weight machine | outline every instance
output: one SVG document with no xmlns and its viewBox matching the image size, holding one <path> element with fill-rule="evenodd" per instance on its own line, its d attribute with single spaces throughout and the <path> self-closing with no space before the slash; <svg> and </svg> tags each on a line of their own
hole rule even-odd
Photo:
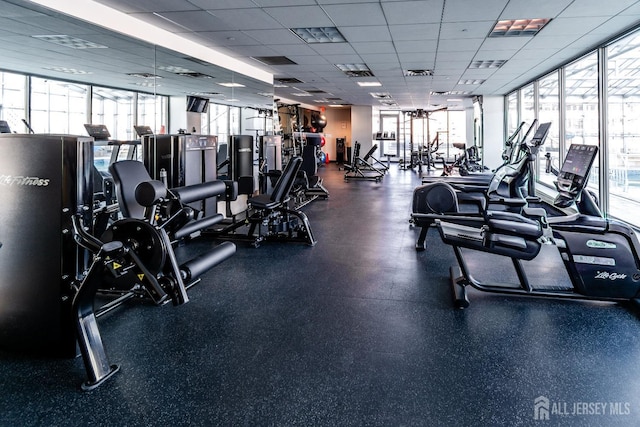
<svg viewBox="0 0 640 427">
<path fill-rule="evenodd" d="M 198 280 L 198 276 L 233 254 L 236 247 L 229 242 L 179 265 L 173 252 L 172 241 L 181 239 L 197 229 L 186 205 L 200 198 L 215 197 L 225 185 L 220 183 L 204 187 L 185 187 L 169 193 L 161 181 L 142 181 L 128 192 L 145 210 L 144 218 L 127 218 L 115 221 L 99 239 L 94 235 L 93 138 L 64 135 L 37 135 L 3 134 L 0 138 L 0 187 L 0 201 L 6 208 L 0 211 L 0 294 L 2 300 L 11 302 L 0 307 L 0 347 L 42 356 L 76 357 L 78 347 L 83 358 L 88 379 L 81 387 L 86 390 L 94 389 L 112 376 L 118 368 L 108 362 L 96 320 L 98 316 L 109 312 L 125 300 L 138 296 L 146 296 L 159 305 L 171 299 L 176 304 L 187 303 L 186 289 Z M 94 306 L 97 291 L 114 286 L 121 291 L 122 296 L 101 307 Z"/>
</svg>

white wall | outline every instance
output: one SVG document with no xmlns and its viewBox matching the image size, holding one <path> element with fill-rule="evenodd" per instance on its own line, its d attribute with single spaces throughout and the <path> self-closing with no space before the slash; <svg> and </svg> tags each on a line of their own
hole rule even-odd
<svg viewBox="0 0 640 427">
<path fill-rule="evenodd" d="M 349 146 L 353 148 L 356 141 L 361 144 L 361 150 L 360 155 L 364 156 L 373 144 L 373 120 L 372 116 L 373 112 L 371 106 L 351 106 L 351 140 L 347 141 Z"/>
<path fill-rule="evenodd" d="M 484 151 L 483 160 L 485 165 L 491 169 L 495 169 L 502 164 L 502 153 L 504 146 L 505 137 L 504 132 L 504 98 L 501 96 L 483 96 L 483 129 Z"/>
</svg>

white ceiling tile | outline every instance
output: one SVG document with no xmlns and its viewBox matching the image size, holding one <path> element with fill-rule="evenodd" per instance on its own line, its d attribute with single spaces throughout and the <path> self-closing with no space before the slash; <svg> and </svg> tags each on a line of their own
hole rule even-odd
<svg viewBox="0 0 640 427">
<path fill-rule="evenodd" d="M 389 25 L 398 25 L 428 23 L 439 23 L 443 6 L 444 0 L 428 0 L 426 1 L 401 1 L 388 3 L 386 2 L 381 4 Z"/>
<path fill-rule="evenodd" d="M 422 53 L 435 52 L 437 49 L 437 40 L 425 40 L 423 41 L 400 41 L 395 43 L 397 52 L 400 53 Z"/>
<path fill-rule="evenodd" d="M 319 6 L 292 6 L 288 7 L 270 7 L 262 9 L 286 28 L 328 27 L 334 26 L 333 22 Z"/>
<path fill-rule="evenodd" d="M 354 50 L 360 54 L 380 53 L 382 54 L 387 53 L 391 53 L 395 54 L 395 48 L 392 42 L 370 42 L 366 43 L 351 43 L 351 45 L 354 49 Z"/>
<path fill-rule="evenodd" d="M 357 24 L 362 26 L 379 25 L 386 25 L 387 23 L 381 7 L 378 3 L 354 4 L 347 3 L 343 4 L 327 5 L 323 7 L 325 11 L 337 26 L 347 26 Z"/>
<path fill-rule="evenodd" d="M 477 51 L 484 42 L 484 38 L 479 38 L 475 39 L 444 39 L 439 42 L 438 47 L 438 51 L 458 52 L 461 51 Z"/>
<path fill-rule="evenodd" d="M 239 30 L 250 29 L 256 30 L 267 29 L 271 29 L 278 26 L 278 22 L 265 12 L 259 9 L 230 9 L 225 10 L 218 10 L 210 12 L 215 16 L 234 28 Z"/>
<path fill-rule="evenodd" d="M 561 17 L 553 20 L 546 25 L 537 35 L 556 35 L 578 37 L 591 31 L 603 23 L 606 22 L 607 18 L 599 17 L 587 17 L 565 18 Z"/>
<path fill-rule="evenodd" d="M 316 43 L 314 44 L 310 44 L 310 47 L 320 55 L 351 55 L 356 56 L 356 53 L 352 46 L 348 43 Z"/>
<path fill-rule="evenodd" d="M 487 36 L 495 24 L 495 21 L 478 21 L 473 23 L 465 22 L 443 23 L 441 28 L 440 37 L 447 39 L 483 38 Z"/>
<path fill-rule="evenodd" d="M 396 25 L 390 25 L 389 29 L 394 41 L 409 41 L 432 40 L 437 40 L 439 34 L 440 24 L 430 24 Z"/>
<path fill-rule="evenodd" d="M 280 28 L 275 29 L 268 29 L 258 30 L 250 29 L 241 31 L 248 36 L 264 44 L 275 45 L 288 45 L 292 46 L 297 45 L 307 45 L 303 41 L 288 29 Z"/>
<path fill-rule="evenodd" d="M 256 6 L 255 2 L 251 0 L 189 0 L 189 2 L 197 6 L 202 9 L 209 10 L 226 9 L 247 8 L 251 8 Z"/>
<path fill-rule="evenodd" d="M 610 1 L 606 3 L 606 7 L 601 0 L 579 0 L 569 5 L 561 14 L 562 17 L 576 17 L 599 16 L 609 16 L 617 14 L 637 2 L 637 0 L 620 0 Z"/>
<path fill-rule="evenodd" d="M 352 43 L 363 42 L 391 41 L 392 39 L 389 30 L 387 26 L 341 26 L 339 29 L 347 41 Z"/>
<path fill-rule="evenodd" d="M 301 56 L 306 55 L 317 55 L 317 52 L 312 49 L 306 43 L 302 42 L 300 43 L 291 45 L 289 44 L 280 44 L 270 45 L 271 50 L 272 49 L 280 55 L 286 56 L 293 55 Z"/>
<path fill-rule="evenodd" d="M 363 54 L 361 56 L 365 63 L 369 64 L 384 63 L 398 63 L 398 56 L 394 54 Z"/>
<path fill-rule="evenodd" d="M 509 0 L 460 0 L 456 1 L 450 1 L 445 4 L 445 9 L 443 18 L 443 22 L 456 22 L 471 21 L 494 20 L 501 12 L 505 7 Z"/>
<path fill-rule="evenodd" d="M 494 50 L 492 49 L 487 49 L 481 48 L 476 53 L 473 59 L 476 60 L 507 60 L 509 59 L 519 51 L 515 49 Z"/>
<path fill-rule="evenodd" d="M 506 7 L 498 19 L 504 20 L 509 19 L 523 19 L 546 18 L 555 18 L 559 14 L 570 4 L 575 0 L 538 0 L 534 1 L 528 0 L 510 0 Z"/>
<path fill-rule="evenodd" d="M 257 40 L 239 31 L 222 31 L 206 32 L 204 31 L 195 33 L 195 35 L 216 43 L 222 46 L 249 45 L 255 45 L 260 43 Z"/>
</svg>

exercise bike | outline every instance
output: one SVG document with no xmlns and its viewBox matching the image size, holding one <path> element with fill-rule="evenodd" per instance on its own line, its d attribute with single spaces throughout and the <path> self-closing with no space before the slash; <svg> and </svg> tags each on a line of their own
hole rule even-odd
<svg viewBox="0 0 640 427">
<path fill-rule="evenodd" d="M 537 218 L 513 212 L 487 210 L 481 219 L 441 215 L 435 221 L 443 242 L 453 247 L 459 265 L 450 269 L 454 303 L 457 308 L 465 308 L 469 306 L 467 291 L 469 286 L 481 291 L 530 296 L 625 302 L 640 306 L 640 244 L 633 229 L 626 224 L 604 217 L 590 192 L 585 190 L 590 170 L 598 151 L 596 146 L 574 144 L 570 147 L 557 179 L 556 186 L 558 193 L 553 203 L 553 207 L 563 209 L 573 207 L 577 213 L 561 216 L 548 216 L 541 213 Z M 503 256 L 510 258 L 518 279 L 518 284 L 485 283 L 475 279 L 463 255 L 463 248 Z M 529 283 L 522 261 L 535 260 L 545 244 L 556 246 L 570 279 L 570 286 L 554 284 L 548 286 Z"/>
</svg>

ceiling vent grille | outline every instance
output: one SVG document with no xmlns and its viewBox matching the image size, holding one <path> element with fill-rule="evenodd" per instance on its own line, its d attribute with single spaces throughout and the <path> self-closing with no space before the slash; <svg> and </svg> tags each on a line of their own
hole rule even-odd
<svg viewBox="0 0 640 427">
<path fill-rule="evenodd" d="M 302 81 L 296 78 L 286 78 L 282 77 L 284 78 L 275 78 L 275 80 L 281 83 L 286 84 L 292 84 L 303 83 Z"/>
<path fill-rule="evenodd" d="M 251 58 L 262 63 L 263 64 L 271 66 L 286 65 L 297 65 L 297 63 L 288 58 L 284 56 L 256 56 Z"/>
<path fill-rule="evenodd" d="M 433 70 L 427 69 L 410 69 L 404 71 L 404 76 L 407 77 L 414 77 L 429 76 L 433 76 Z"/>
</svg>

